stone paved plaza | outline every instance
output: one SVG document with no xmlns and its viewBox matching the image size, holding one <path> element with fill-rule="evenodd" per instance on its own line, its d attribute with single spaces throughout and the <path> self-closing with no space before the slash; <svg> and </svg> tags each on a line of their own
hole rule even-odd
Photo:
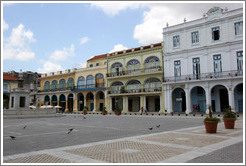
<svg viewBox="0 0 246 166">
<path fill-rule="evenodd" d="M 239 147 L 243 141 L 243 119 L 239 117 L 236 123 L 236 128 L 233 130 L 224 129 L 224 123 L 219 123 L 217 134 L 206 134 L 205 129 L 202 123 L 204 117 L 182 116 L 158 116 L 122 115 L 118 117 L 113 115 L 101 116 L 103 115 L 87 115 L 85 120 L 82 115 L 67 115 L 59 118 L 23 119 L 4 119 L 4 138 L 3 142 L 4 146 L 4 150 L 3 163 L 184 163 L 188 162 L 193 163 L 223 163 L 224 160 L 227 163 L 239 163 L 243 161 L 243 148 L 234 148 L 234 150 L 228 151 L 227 147 Z M 16 139 L 11 141 L 9 134 L 15 135 Z M 67 134 L 69 128 L 75 128 L 70 134 Z M 225 160 L 226 156 L 230 156 L 230 160 Z M 27 125 L 26 129 L 22 129 L 23 125 Z M 148 127 L 154 127 L 150 131 Z M 155 127 L 160 124 L 160 127 Z"/>
</svg>

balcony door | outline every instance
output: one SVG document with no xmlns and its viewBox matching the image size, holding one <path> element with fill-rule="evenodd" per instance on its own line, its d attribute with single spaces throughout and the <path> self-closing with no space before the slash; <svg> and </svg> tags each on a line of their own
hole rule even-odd
<svg viewBox="0 0 246 166">
<path fill-rule="evenodd" d="M 193 58 L 193 78 L 196 79 L 200 79 L 200 58 Z"/>
</svg>

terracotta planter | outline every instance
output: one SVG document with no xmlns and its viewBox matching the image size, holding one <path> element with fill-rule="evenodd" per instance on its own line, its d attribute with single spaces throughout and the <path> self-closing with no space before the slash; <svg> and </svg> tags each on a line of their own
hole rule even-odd
<svg viewBox="0 0 246 166">
<path fill-rule="evenodd" d="M 84 111 L 83 110 L 83 114 L 86 115 L 88 113 Z"/>
<path fill-rule="evenodd" d="M 106 112 L 102 112 L 102 115 L 106 115 L 108 113 Z"/>
<path fill-rule="evenodd" d="M 204 121 L 204 124 L 206 129 L 206 133 L 216 133 L 217 131 L 217 129 L 218 121 Z"/>
<path fill-rule="evenodd" d="M 121 115 L 121 112 L 116 112 L 114 113 L 118 116 Z"/>
<path fill-rule="evenodd" d="M 235 123 L 236 118 L 223 118 L 225 128 L 228 129 L 234 129 Z"/>
</svg>

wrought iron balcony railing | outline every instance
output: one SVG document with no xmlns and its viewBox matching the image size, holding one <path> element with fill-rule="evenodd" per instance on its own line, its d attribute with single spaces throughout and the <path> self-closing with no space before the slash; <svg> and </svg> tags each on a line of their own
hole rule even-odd
<svg viewBox="0 0 246 166">
<path fill-rule="evenodd" d="M 134 93 L 149 92 L 160 92 L 162 89 L 162 87 L 155 87 L 153 88 L 144 88 L 128 89 L 123 88 L 120 90 L 113 90 L 110 88 L 109 87 L 110 91 L 109 89 L 108 94 L 119 94 Z"/>
<path fill-rule="evenodd" d="M 224 78 L 228 78 L 242 76 L 243 74 L 243 72 L 241 71 L 234 70 L 232 71 L 214 72 L 212 73 L 203 73 L 192 75 L 186 75 L 175 77 L 176 76 L 170 77 L 164 77 L 164 83 L 167 82 L 177 82 L 184 81 L 201 80 L 213 79 Z"/>
<path fill-rule="evenodd" d="M 157 67 L 146 68 L 131 70 L 124 70 L 116 72 L 108 73 L 106 74 L 108 78 L 109 77 L 115 77 L 127 75 L 133 75 L 137 74 L 153 72 L 162 71 L 162 67 L 160 66 L 155 66 Z"/>
</svg>

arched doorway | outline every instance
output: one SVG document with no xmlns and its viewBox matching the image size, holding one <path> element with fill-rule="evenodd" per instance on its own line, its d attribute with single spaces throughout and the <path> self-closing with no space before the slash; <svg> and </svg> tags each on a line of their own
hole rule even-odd
<svg viewBox="0 0 246 166">
<path fill-rule="evenodd" d="M 103 92 L 101 91 L 99 91 L 96 96 L 97 103 L 96 101 L 97 104 L 97 108 L 99 108 L 99 111 L 102 111 L 104 106 L 105 106 L 105 97 Z"/>
<path fill-rule="evenodd" d="M 223 112 L 225 108 L 228 108 L 229 106 L 228 91 L 226 87 L 222 85 L 217 85 L 215 86 L 211 89 L 211 93 L 212 107 L 213 112 Z"/>
<path fill-rule="evenodd" d="M 173 108 L 174 112 L 185 112 L 186 110 L 186 96 L 185 91 L 181 88 L 176 88 L 172 93 Z"/>
<path fill-rule="evenodd" d="M 94 96 L 92 92 L 89 92 L 87 95 L 86 100 L 87 98 L 87 103 L 88 109 L 89 111 L 93 111 L 94 109 Z"/>
<path fill-rule="evenodd" d="M 5 109 L 9 109 L 9 96 L 4 94 L 3 97 L 3 108 Z"/>
<path fill-rule="evenodd" d="M 50 105 L 50 97 L 47 95 L 46 95 L 44 100 L 45 104 L 46 105 Z"/>
<path fill-rule="evenodd" d="M 190 96 L 191 96 L 191 108 L 193 112 L 205 112 L 206 110 L 206 95 L 205 91 L 202 87 L 198 86 L 197 86 L 193 88 L 192 88 Z"/>
<path fill-rule="evenodd" d="M 104 87 L 104 78 L 103 74 L 99 73 L 98 75 L 97 73 L 95 77 L 96 81 L 96 87 Z"/>
<path fill-rule="evenodd" d="M 68 110 L 72 112 L 73 110 L 73 94 L 69 94 L 68 97 Z"/>
<path fill-rule="evenodd" d="M 61 94 L 59 98 L 59 105 L 62 107 L 63 113 L 66 107 L 66 98 L 64 94 Z"/>
<path fill-rule="evenodd" d="M 57 96 L 55 95 L 53 95 L 51 99 L 52 101 L 52 106 L 56 106 L 57 104 Z"/>
<path fill-rule="evenodd" d="M 84 95 L 81 93 L 79 93 L 78 96 L 78 109 L 79 111 L 83 111 L 84 107 Z"/>
<path fill-rule="evenodd" d="M 234 98 L 235 108 L 236 112 L 241 113 L 243 112 L 243 83 L 239 84 L 234 88 Z"/>
</svg>

